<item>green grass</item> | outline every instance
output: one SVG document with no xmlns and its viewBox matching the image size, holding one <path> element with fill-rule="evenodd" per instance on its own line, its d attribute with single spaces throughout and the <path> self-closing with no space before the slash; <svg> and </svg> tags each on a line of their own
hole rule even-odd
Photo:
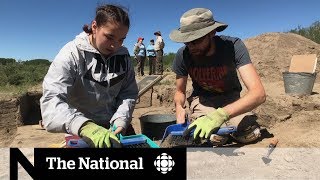
<svg viewBox="0 0 320 180">
<path fill-rule="evenodd" d="M 29 85 L 25 85 L 17 86 L 11 85 L 7 85 L 5 86 L 0 86 L 0 93 L 4 94 L 8 94 L 12 96 L 20 96 L 20 95 L 25 93 L 28 92 L 28 88 L 29 89 L 33 86 Z"/>
</svg>

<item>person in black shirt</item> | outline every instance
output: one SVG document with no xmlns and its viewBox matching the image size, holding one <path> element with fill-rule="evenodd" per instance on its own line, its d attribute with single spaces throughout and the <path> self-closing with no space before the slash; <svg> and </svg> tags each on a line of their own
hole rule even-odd
<svg viewBox="0 0 320 180">
<path fill-rule="evenodd" d="M 236 126 L 238 131 L 232 134 L 233 138 L 242 143 L 249 143 L 257 140 L 260 135 L 259 125 L 256 121 L 257 118 L 251 111 L 266 100 L 266 96 L 265 91 L 259 76 L 251 62 L 248 51 L 241 39 L 235 37 L 223 36 L 217 36 L 215 32 L 222 32 L 228 25 L 214 20 L 212 13 L 209 9 L 201 8 L 194 8 L 184 13 L 180 20 L 180 28 L 172 31 L 169 38 L 173 41 L 186 44 L 177 52 L 173 65 L 173 70 L 176 74 L 176 90 L 174 98 L 176 109 L 176 113 L 177 123 L 185 123 L 186 119 L 186 112 L 185 108 L 187 79 L 189 75 L 192 80 L 193 90 L 192 94 L 187 99 L 191 116 L 191 123 L 185 133 L 188 133 L 194 129 L 194 138 L 209 138 L 212 142 L 219 141 L 220 137 L 213 135 L 220 127 L 227 126 Z M 244 84 L 248 91 L 243 97 L 239 97 L 242 89 L 237 73 L 237 70 L 240 75 Z"/>
</svg>

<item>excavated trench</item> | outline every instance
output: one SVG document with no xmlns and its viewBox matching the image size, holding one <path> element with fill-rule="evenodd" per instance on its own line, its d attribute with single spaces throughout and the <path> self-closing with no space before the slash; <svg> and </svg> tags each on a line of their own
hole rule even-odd
<svg viewBox="0 0 320 180">
<path fill-rule="evenodd" d="M 28 92 L 18 97 L 14 97 L 10 99 L 4 100 L 0 100 L 0 147 L 8 147 L 16 135 L 18 126 L 38 124 L 41 119 L 41 114 L 39 100 L 42 95 L 42 92 Z"/>
</svg>

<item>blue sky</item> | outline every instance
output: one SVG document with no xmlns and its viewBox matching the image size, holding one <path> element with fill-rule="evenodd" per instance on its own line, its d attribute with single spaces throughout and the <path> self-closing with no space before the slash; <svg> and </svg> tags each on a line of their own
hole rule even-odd
<svg viewBox="0 0 320 180">
<path fill-rule="evenodd" d="M 40 58 L 52 60 L 64 44 L 74 39 L 74 37 L 82 31 L 82 26 L 91 22 L 94 17 L 97 4 L 107 2 L 121 5 L 128 8 L 131 19 L 131 27 L 124 43 L 132 54 L 133 46 L 139 36 L 145 37 L 145 44 L 147 44 L 151 38 L 155 38 L 153 32 L 160 30 L 164 39 L 166 44 L 165 53 L 172 52 L 176 52 L 183 44 L 172 42 L 169 38 L 169 33 L 174 29 L 178 28 L 181 15 L 186 11 L 192 8 L 199 7 L 204 7 L 213 11 L 215 19 L 230 25 L 225 31 L 218 33 L 219 34 L 241 37 L 244 41 L 247 38 L 259 35 L 268 32 L 284 32 L 299 26 L 306 27 L 310 25 L 314 22 L 320 20 L 320 15 L 319 10 L 320 4 L 320 0 L 306 0 L 302 1 L 282 0 L 255 1 L 251 0 L 186 0 L 182 1 L 166 0 L 115 0 L 111 1 L 79 0 L 30 0 L 26 1 L 22 0 L 1 0 L 0 9 L 0 20 L 1 24 L 0 33 L 0 57 L 5 58 L 13 58 L 17 60 L 27 60 Z"/>
</svg>

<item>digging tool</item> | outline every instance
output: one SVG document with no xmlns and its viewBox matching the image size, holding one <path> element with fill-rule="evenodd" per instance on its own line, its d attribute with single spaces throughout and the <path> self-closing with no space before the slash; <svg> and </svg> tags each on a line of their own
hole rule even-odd
<svg viewBox="0 0 320 180">
<path fill-rule="evenodd" d="M 262 158 L 263 162 L 266 164 L 270 163 L 272 159 L 269 158 L 270 154 L 272 153 L 276 146 L 278 142 L 278 139 L 277 138 L 273 138 L 268 146 L 268 150 L 266 155 L 263 157 Z"/>
</svg>

